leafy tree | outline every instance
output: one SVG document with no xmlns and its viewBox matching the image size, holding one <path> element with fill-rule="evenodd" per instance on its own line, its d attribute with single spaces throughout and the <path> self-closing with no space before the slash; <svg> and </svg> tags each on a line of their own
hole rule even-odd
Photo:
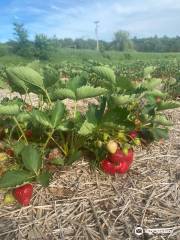
<svg viewBox="0 0 180 240">
<path fill-rule="evenodd" d="M 138 51 L 145 52 L 180 52 L 180 38 L 179 36 L 172 38 L 165 36 L 161 37 L 153 36 L 155 37 L 143 38 L 141 39 L 133 38 L 133 42 L 136 50 Z"/>
<path fill-rule="evenodd" d="M 28 58 L 33 56 L 33 43 L 28 40 L 28 33 L 26 29 L 25 29 L 23 24 L 17 23 L 13 23 L 14 27 L 14 31 L 15 41 L 11 41 L 11 44 L 13 48 L 13 51 L 17 54 L 24 57 L 28 57 Z"/>
<path fill-rule="evenodd" d="M 26 29 L 25 29 L 23 24 L 15 23 L 13 23 L 14 27 L 14 34 L 17 42 L 23 43 L 27 43 L 28 41 L 28 34 Z"/>
<path fill-rule="evenodd" d="M 121 51 L 125 51 L 132 50 L 133 48 L 133 43 L 128 32 L 126 31 L 119 31 L 115 33 L 115 37 L 114 44 L 115 49 Z"/>
<path fill-rule="evenodd" d="M 37 34 L 35 37 L 34 43 L 35 51 L 35 57 L 36 57 L 41 60 L 48 60 L 52 54 L 54 47 L 53 49 L 53 45 L 46 35 L 42 34 Z"/>
</svg>

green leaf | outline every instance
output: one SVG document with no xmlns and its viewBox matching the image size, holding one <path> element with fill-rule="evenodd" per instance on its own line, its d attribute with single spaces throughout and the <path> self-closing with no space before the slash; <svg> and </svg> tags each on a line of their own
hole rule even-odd
<svg viewBox="0 0 180 240">
<path fill-rule="evenodd" d="M 111 68 L 103 66 L 96 66 L 98 67 L 94 67 L 93 70 L 98 76 L 104 79 L 113 83 L 117 82 L 116 81 L 116 77 L 113 70 Z"/>
<path fill-rule="evenodd" d="M 49 184 L 52 177 L 52 176 L 53 175 L 48 172 L 43 172 L 39 175 L 38 175 L 36 179 L 38 183 L 42 185 L 43 187 L 47 187 Z"/>
<path fill-rule="evenodd" d="M 23 163 L 26 168 L 27 169 L 34 172 L 37 176 L 38 174 L 38 172 L 42 166 L 42 159 L 40 155 L 40 151 L 39 153 L 38 150 L 31 145 L 29 145 L 24 147 L 21 153 Z"/>
<path fill-rule="evenodd" d="M 75 94 L 72 90 L 64 88 L 61 88 L 56 90 L 51 94 L 51 98 L 54 100 L 55 100 L 59 99 L 62 100 L 67 98 L 75 100 L 76 98 Z"/>
<path fill-rule="evenodd" d="M 88 122 L 93 124 L 97 125 L 99 118 L 98 120 L 98 116 L 97 112 L 98 114 L 97 106 L 95 105 L 89 105 L 88 110 L 86 113 L 86 118 Z"/>
<path fill-rule="evenodd" d="M 0 188 L 4 188 L 15 187 L 19 185 L 21 185 L 28 182 L 31 182 L 34 177 L 35 176 L 31 173 L 26 171 L 20 170 L 10 170 L 12 171 L 7 171 L 0 179 Z"/>
<path fill-rule="evenodd" d="M 21 87 L 27 91 L 27 87 L 30 91 L 35 92 L 37 92 L 37 88 L 39 88 L 43 90 L 44 91 L 43 77 L 37 72 L 31 68 L 30 67 L 26 67 L 20 66 L 19 67 L 15 67 L 9 68 L 8 73 L 10 74 L 11 72 L 11 80 L 14 82 L 19 84 L 19 87 L 21 83 Z M 22 84 L 23 81 L 23 86 Z"/>
<path fill-rule="evenodd" d="M 168 85 L 171 85 L 169 86 L 176 84 L 177 82 L 177 80 L 175 78 L 171 77 L 168 79 Z"/>
<path fill-rule="evenodd" d="M 161 115 L 156 115 L 154 120 L 154 124 L 155 123 L 159 125 L 168 126 L 172 126 L 173 125 L 172 122 L 171 122 L 168 120 L 167 119 L 165 116 Z"/>
<path fill-rule="evenodd" d="M 84 85 L 86 81 L 81 77 L 83 76 L 77 76 L 73 78 L 68 81 L 66 87 L 74 92 L 78 89 L 76 88 L 79 88 Z"/>
<path fill-rule="evenodd" d="M 31 115 L 27 112 L 22 112 L 18 114 L 17 117 L 18 122 L 24 123 L 25 122 L 31 119 Z"/>
<path fill-rule="evenodd" d="M 154 89 L 156 90 L 146 91 L 145 94 L 155 97 L 164 97 L 168 94 L 161 92 L 160 90 Z"/>
<path fill-rule="evenodd" d="M 73 129 L 74 125 L 74 123 L 70 121 L 66 121 L 66 122 L 59 123 L 61 124 L 57 126 L 56 129 L 56 130 L 67 131 L 71 131 Z"/>
<path fill-rule="evenodd" d="M 154 66 L 149 66 L 145 68 L 144 71 L 144 78 L 147 78 L 145 79 L 150 78 L 151 78 L 151 74 L 154 72 L 155 68 Z"/>
<path fill-rule="evenodd" d="M 154 138 L 158 140 L 161 139 L 167 139 L 168 137 L 168 129 L 166 128 L 154 128 L 149 131 L 153 134 L 153 136 Z"/>
<path fill-rule="evenodd" d="M 28 89 L 25 83 L 17 76 L 16 69 L 14 68 L 8 68 L 6 71 L 7 77 L 7 79 L 10 83 L 10 87 L 11 85 L 12 90 L 18 92 L 22 94 L 26 93 Z"/>
<path fill-rule="evenodd" d="M 19 113 L 20 109 L 19 105 L 17 104 L 12 104 L 4 105 L 0 104 L 0 114 L 3 115 L 17 115 Z"/>
<path fill-rule="evenodd" d="M 130 103 L 135 100 L 135 99 L 134 95 L 121 95 L 117 96 L 112 96 L 112 101 L 113 101 L 115 105 L 119 106 Z"/>
<path fill-rule="evenodd" d="M 0 79 L 0 88 L 3 89 L 8 89 L 9 87 L 9 86 L 5 80 Z"/>
<path fill-rule="evenodd" d="M 62 102 L 58 101 L 57 101 L 52 112 L 51 117 L 51 123 L 53 127 L 54 128 L 55 128 L 59 125 L 61 121 L 64 116 L 65 112 L 65 106 Z"/>
<path fill-rule="evenodd" d="M 80 159 L 81 155 L 81 152 L 77 150 L 75 150 L 73 149 L 70 153 L 67 160 L 67 164 L 69 165 L 76 161 Z"/>
<path fill-rule="evenodd" d="M 162 102 L 158 104 L 157 110 L 159 111 L 163 110 L 176 108 L 180 107 L 180 102 L 176 101 L 165 101 L 167 102 Z"/>
<path fill-rule="evenodd" d="M 45 88 L 51 87 L 53 85 L 57 82 L 59 78 L 59 74 L 57 70 L 49 66 L 45 66 L 43 69 L 43 80 Z"/>
<path fill-rule="evenodd" d="M 132 124 L 132 122 L 128 120 L 129 113 L 130 113 L 126 107 L 125 109 L 122 105 L 122 107 L 117 107 L 109 108 L 109 110 L 105 112 L 104 117 L 103 115 L 103 120 L 102 124 L 104 125 L 105 122 L 109 124 L 110 123 L 111 123 L 121 126 L 125 127 L 126 125 L 129 129 L 130 124 Z"/>
<path fill-rule="evenodd" d="M 42 65 L 39 60 L 35 60 L 27 64 L 27 68 L 28 67 L 34 70 L 40 74 L 41 75 L 43 75 Z"/>
<path fill-rule="evenodd" d="M 117 80 L 117 86 L 123 90 L 129 90 L 127 91 L 131 90 L 134 90 L 135 88 L 132 82 L 127 78 L 125 78 L 121 77 L 121 78 Z"/>
<path fill-rule="evenodd" d="M 20 79 L 26 83 L 31 84 L 29 85 L 33 85 L 42 89 L 44 89 L 43 78 L 40 74 L 31 68 L 30 67 L 26 67 L 20 66 L 22 67 L 16 67 L 17 75 Z"/>
<path fill-rule="evenodd" d="M 38 110 L 33 110 L 32 112 L 32 116 L 34 120 L 41 124 L 41 125 L 45 127 L 52 128 L 52 125 L 50 120 L 45 113 Z"/>
<path fill-rule="evenodd" d="M 99 123 L 101 121 L 105 112 L 107 103 L 107 98 L 104 96 L 102 96 L 99 101 L 99 106 L 97 107 L 96 105 L 97 110 L 96 108 L 96 118 L 98 121 Z"/>
<path fill-rule="evenodd" d="M 79 134 L 85 136 L 91 134 L 94 130 L 96 126 L 92 123 L 88 122 L 88 120 L 85 120 L 85 121 L 82 125 L 79 131 L 78 132 Z"/>
<path fill-rule="evenodd" d="M 13 148 L 15 155 L 18 157 L 22 151 L 25 146 L 26 145 L 22 142 L 17 142 Z"/>
<path fill-rule="evenodd" d="M 55 165 L 59 165 L 57 166 L 61 165 L 59 166 L 64 166 L 64 159 L 62 158 L 56 158 L 52 160 L 51 163 Z"/>
<path fill-rule="evenodd" d="M 77 89 L 76 94 L 76 99 L 78 100 L 88 98 L 96 97 L 101 95 L 106 94 L 107 90 L 105 88 L 97 87 L 96 88 L 91 86 L 84 86 L 82 87 Z"/>
<path fill-rule="evenodd" d="M 149 90 L 153 90 L 161 85 L 162 80 L 158 78 L 153 78 L 149 80 L 145 80 L 142 84 L 141 86 L 144 88 L 148 89 Z"/>
</svg>

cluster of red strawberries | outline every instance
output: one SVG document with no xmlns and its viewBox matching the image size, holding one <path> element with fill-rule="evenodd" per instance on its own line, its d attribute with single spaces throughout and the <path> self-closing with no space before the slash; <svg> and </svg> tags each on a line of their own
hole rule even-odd
<svg viewBox="0 0 180 240">
<path fill-rule="evenodd" d="M 121 150 L 123 149 L 118 148 L 118 144 L 117 143 L 113 141 L 109 141 L 107 145 L 108 154 L 106 158 L 107 159 L 102 160 L 101 163 L 101 167 L 104 172 L 109 174 L 113 175 L 116 173 L 124 174 L 125 173 L 128 171 L 133 161 L 134 156 L 134 152 L 133 149 L 128 149 L 125 151 Z"/>
</svg>

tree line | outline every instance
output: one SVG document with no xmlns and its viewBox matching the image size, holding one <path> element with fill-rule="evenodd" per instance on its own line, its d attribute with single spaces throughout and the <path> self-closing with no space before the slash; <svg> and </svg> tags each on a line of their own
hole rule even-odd
<svg viewBox="0 0 180 240">
<path fill-rule="evenodd" d="M 58 48 L 64 48 L 87 49 L 96 49 L 96 40 L 92 39 L 88 39 L 86 40 L 81 38 L 75 39 L 67 38 L 59 39 L 55 36 L 49 38 L 43 34 L 36 34 L 33 41 L 29 40 L 28 33 L 23 24 L 14 23 L 14 39 L 7 42 L 6 44 L 12 52 L 18 55 L 26 57 L 35 57 L 42 60 L 48 60 Z M 99 40 L 100 51 L 116 50 L 117 51 L 128 51 L 151 52 L 180 52 L 180 36 L 173 37 L 171 38 L 166 36 L 162 37 L 157 36 L 145 38 L 136 38 L 138 37 L 130 38 L 128 31 L 119 31 L 114 34 L 114 40 L 110 42 Z M 0 52 L 1 54 L 1 47 Z"/>
</svg>

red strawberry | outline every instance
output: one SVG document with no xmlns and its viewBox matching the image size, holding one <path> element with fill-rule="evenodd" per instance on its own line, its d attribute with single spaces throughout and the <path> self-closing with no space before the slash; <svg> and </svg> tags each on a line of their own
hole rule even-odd
<svg viewBox="0 0 180 240">
<path fill-rule="evenodd" d="M 133 139 L 135 139 L 136 138 L 138 134 L 137 131 L 131 131 L 129 134 L 129 136 Z"/>
<path fill-rule="evenodd" d="M 133 149 L 130 149 L 129 148 L 128 153 L 126 156 L 124 153 L 124 161 L 125 161 L 129 164 L 131 164 L 133 160 L 134 156 L 134 152 Z"/>
<path fill-rule="evenodd" d="M 27 138 L 31 138 L 33 134 L 32 131 L 33 130 L 27 130 L 25 131 L 25 135 Z"/>
<path fill-rule="evenodd" d="M 13 195 L 18 202 L 22 205 L 24 206 L 28 206 L 30 202 L 32 196 L 33 190 L 33 186 L 30 184 L 26 184 L 24 185 L 19 187 L 13 190 Z"/>
<path fill-rule="evenodd" d="M 114 154 L 110 154 L 108 157 L 109 161 L 110 161 L 115 164 L 119 164 L 124 158 L 125 155 L 124 154 L 121 149 L 117 149 L 117 150 Z"/>
<path fill-rule="evenodd" d="M 102 160 L 101 163 L 101 167 L 104 172 L 109 174 L 114 175 L 115 173 L 115 167 L 111 162 L 106 159 L 104 160 Z"/>
<path fill-rule="evenodd" d="M 14 155 L 14 151 L 12 149 L 8 148 L 7 148 L 5 152 L 7 152 L 5 153 L 11 157 L 15 156 Z"/>
<path fill-rule="evenodd" d="M 118 173 L 122 174 L 126 173 L 129 169 L 129 164 L 127 162 L 123 161 L 119 164 L 120 165 L 115 166 L 115 171 Z"/>
</svg>

